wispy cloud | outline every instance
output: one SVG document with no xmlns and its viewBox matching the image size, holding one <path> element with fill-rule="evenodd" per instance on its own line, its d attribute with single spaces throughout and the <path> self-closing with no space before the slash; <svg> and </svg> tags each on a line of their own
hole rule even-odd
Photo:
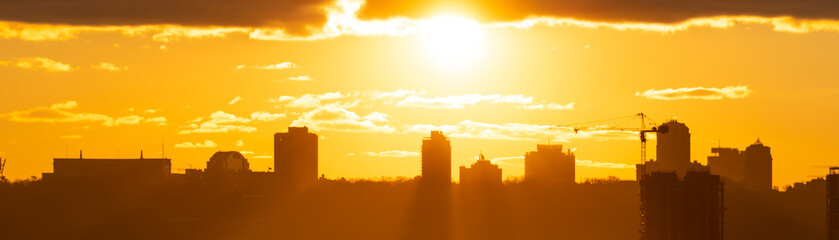
<svg viewBox="0 0 839 240">
<path fill-rule="evenodd" d="M 651 99 L 668 100 L 691 99 L 716 100 L 725 98 L 734 99 L 744 98 L 752 92 L 747 86 L 728 86 L 730 87 L 718 88 L 709 88 L 701 87 L 670 89 L 664 89 L 660 90 L 650 89 L 644 92 L 645 93 L 636 92 L 636 96 L 642 96 Z"/>
<path fill-rule="evenodd" d="M 252 123 L 259 122 L 266 122 L 284 118 L 287 116 L 281 113 L 273 113 L 262 111 L 251 113 L 249 118 L 245 117 L 241 117 L 222 111 L 217 111 L 205 117 L 200 117 L 187 122 L 187 125 L 181 127 L 181 130 L 177 134 L 206 133 L 217 133 L 240 132 L 250 133 L 258 130 Z"/>
<path fill-rule="evenodd" d="M 240 101 L 241 100 L 241 96 L 237 96 L 228 103 L 230 105 L 232 105 Z"/>
<path fill-rule="evenodd" d="M 290 62 L 282 62 L 282 63 L 266 65 L 239 65 L 235 68 L 240 69 L 256 69 L 275 70 L 279 70 L 292 68 L 296 68 L 298 65 L 294 63 Z"/>
<path fill-rule="evenodd" d="M 601 162 L 589 160 L 576 160 L 576 164 L 577 166 L 588 167 L 603 168 L 616 169 L 634 169 L 636 165 L 621 163 L 617 163 Z"/>
<path fill-rule="evenodd" d="M 110 71 L 114 72 L 128 70 L 128 67 L 120 67 L 114 64 L 106 62 L 102 62 L 96 65 L 92 65 L 91 68 L 97 70 Z"/>
<path fill-rule="evenodd" d="M 378 157 L 401 158 L 412 157 L 416 157 L 420 156 L 420 152 L 408 151 L 393 150 L 391 151 L 374 152 L 352 153 L 345 154 L 348 156 L 359 156 Z"/>
<path fill-rule="evenodd" d="M 310 111 L 303 114 L 297 119 L 292 122 L 291 126 L 307 126 L 316 131 L 333 131 L 356 132 L 378 132 L 391 133 L 397 131 L 389 125 L 388 115 L 376 112 L 371 113 L 362 117 L 355 113 L 346 109 L 338 107 L 333 107 L 325 106 Z"/>
<path fill-rule="evenodd" d="M 174 145 L 175 148 L 215 148 L 219 146 L 213 141 L 209 140 L 205 140 L 203 143 L 199 142 L 194 143 L 190 142 L 186 142 L 180 143 Z"/>
<path fill-rule="evenodd" d="M 189 122 L 186 126 L 182 127 L 184 129 L 178 132 L 178 134 L 205 133 L 225 133 L 233 131 L 240 132 L 245 132 L 247 133 L 256 131 L 257 127 L 250 126 L 245 124 L 250 123 L 252 120 L 248 118 L 242 118 L 232 114 L 227 113 L 223 111 L 218 111 L 211 114 L 207 117 L 200 117 Z"/>
<path fill-rule="evenodd" d="M 143 120 L 146 118 L 140 116 L 134 115 L 129 115 L 131 116 L 127 116 L 118 118 L 114 121 L 116 125 L 134 125 L 138 124 Z"/>
<path fill-rule="evenodd" d="M 58 138 L 63 139 L 80 139 L 83 137 L 80 135 L 63 135 L 65 136 L 61 136 Z"/>
<path fill-rule="evenodd" d="M 271 113 L 264 111 L 258 111 L 260 112 L 255 112 L 250 115 L 251 119 L 256 121 L 260 121 L 264 122 L 273 121 L 280 119 L 286 118 L 286 114 L 280 113 Z"/>
<path fill-rule="evenodd" d="M 366 105 L 373 104 L 400 107 L 434 109 L 459 109 L 480 104 L 506 104 L 517 108 L 535 110 L 541 109 L 548 110 L 567 110 L 574 109 L 575 103 L 560 104 L 541 100 L 536 100 L 535 97 L 518 94 L 474 94 L 439 96 L 430 96 L 424 91 L 399 89 L 392 91 L 354 92 L 345 93 L 335 92 L 320 94 L 307 94 L 300 96 L 284 96 L 270 99 L 269 102 L 278 104 L 274 107 L 304 108 L 311 109 L 322 106 L 328 106 L 346 108 L 351 108 L 359 104 Z"/>
<path fill-rule="evenodd" d="M 420 133 L 425 134 L 432 130 L 441 131 L 454 138 L 465 138 L 520 141 L 537 141 L 549 138 L 559 142 L 575 139 L 614 140 L 636 140 L 638 132 L 623 131 L 603 130 L 573 131 L 573 129 L 564 127 L 554 127 L 550 125 L 539 125 L 516 123 L 503 123 L 501 124 L 477 122 L 469 120 L 465 120 L 453 125 L 435 125 L 423 124 L 405 125 L 403 133 Z"/>
<path fill-rule="evenodd" d="M 39 57 L 32 58 L 22 58 L 18 59 L 14 62 L 14 66 L 23 69 L 32 70 L 41 69 L 50 72 L 68 72 L 74 70 L 72 66 L 49 58 Z M 6 62 L 6 64 L 0 64 L 1 65 L 8 65 L 12 62 Z"/>
<path fill-rule="evenodd" d="M 158 126 L 163 126 L 167 125 L 167 118 L 165 117 L 160 116 L 156 117 L 147 118 L 145 121 L 145 122 L 150 123 L 157 123 Z"/>
<path fill-rule="evenodd" d="M 324 106 L 343 108 L 350 108 L 359 102 L 357 100 L 345 99 L 350 97 L 339 92 L 328 92 L 330 93 L 318 94 L 307 94 L 300 96 L 285 96 L 269 99 L 270 104 L 271 103 L 279 104 L 275 107 L 283 106 L 281 107 L 293 108 L 312 109 Z"/>
<path fill-rule="evenodd" d="M 307 75 L 299 75 L 301 76 L 296 76 L 290 77 L 287 79 L 294 81 L 309 81 L 313 80 L 312 78 Z"/>
<path fill-rule="evenodd" d="M 73 111 L 80 105 L 75 101 L 70 100 L 65 102 L 55 103 L 48 107 L 37 107 L 25 110 L 11 112 L 4 114 L 0 114 L 0 117 L 6 118 L 10 121 L 15 122 L 31 122 L 54 123 L 92 122 L 100 122 L 104 126 L 135 125 L 147 118 L 141 116 L 133 115 L 116 118 L 102 114 L 96 113 L 81 113 Z M 154 121 L 145 121 L 152 122 L 161 123 L 161 119 L 165 124 L 165 118 L 161 117 L 153 117 Z"/>
</svg>

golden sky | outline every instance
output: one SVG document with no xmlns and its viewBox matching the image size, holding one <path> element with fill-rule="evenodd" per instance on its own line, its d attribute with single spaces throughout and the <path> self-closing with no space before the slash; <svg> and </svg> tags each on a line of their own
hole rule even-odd
<svg viewBox="0 0 839 240">
<path fill-rule="evenodd" d="M 320 172 L 328 177 L 366 178 L 419 175 L 421 138 L 431 130 L 442 130 L 452 139 L 454 180 L 459 166 L 473 163 L 480 151 L 500 165 L 506 178 L 523 175 L 523 154 L 550 139 L 576 151 L 578 179 L 612 176 L 634 179 L 634 164 L 641 162 L 636 132 L 573 132 L 566 129 L 549 129 L 550 125 L 598 120 L 644 112 L 661 123 L 674 117 L 688 125 L 692 134 L 691 158 L 704 164 L 712 146 L 744 148 L 758 139 L 773 149 L 775 185 L 782 186 L 826 174 L 826 166 L 839 162 L 835 137 L 839 132 L 839 90 L 837 60 L 839 53 L 839 12 L 835 2 L 799 1 L 800 7 L 781 2 L 738 1 L 738 5 L 727 6 L 728 1 L 697 1 L 691 4 L 626 5 L 626 1 L 598 0 L 588 5 L 570 1 L 430 1 L 257 1 L 233 4 L 228 1 L 126 1 L 98 4 L 83 0 L 67 7 L 51 0 L 6 3 L 0 15 L 0 155 L 8 159 L 6 177 L 17 179 L 52 171 L 52 157 L 76 157 L 82 148 L 86 157 L 137 157 L 142 149 L 147 157 L 159 157 L 163 147 L 176 172 L 188 168 L 203 168 L 214 151 L 242 151 L 255 171 L 266 171 L 272 164 L 273 133 L 304 124 L 320 135 Z M 655 156 L 654 139 L 647 156 Z"/>
</svg>

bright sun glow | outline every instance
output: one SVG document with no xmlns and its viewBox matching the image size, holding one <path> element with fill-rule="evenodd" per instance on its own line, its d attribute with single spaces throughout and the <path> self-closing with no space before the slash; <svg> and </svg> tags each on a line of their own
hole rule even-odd
<svg viewBox="0 0 839 240">
<path fill-rule="evenodd" d="M 459 69 L 472 64 L 480 57 L 483 46 L 483 34 L 481 26 L 478 22 L 466 18 L 451 16 L 438 16 L 422 22 L 421 28 L 425 51 L 429 54 L 433 61 L 448 69 Z"/>
</svg>

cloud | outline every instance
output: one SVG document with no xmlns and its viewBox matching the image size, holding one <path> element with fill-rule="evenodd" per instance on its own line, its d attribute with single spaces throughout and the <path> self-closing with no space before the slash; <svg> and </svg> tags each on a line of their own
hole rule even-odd
<svg viewBox="0 0 839 240">
<path fill-rule="evenodd" d="M 751 90 L 746 86 L 730 86 L 723 88 L 710 88 L 698 87 L 690 88 L 668 89 L 658 90 L 650 89 L 643 93 L 636 92 L 636 96 L 642 96 L 651 99 L 669 100 L 688 99 L 716 100 L 725 98 L 734 99 L 744 98 L 750 94 Z"/>
<path fill-rule="evenodd" d="M 350 156 L 355 156 L 360 155 L 372 157 L 384 157 L 397 158 L 416 157 L 421 156 L 419 152 L 408 151 L 392 150 L 393 151 L 373 152 L 366 152 L 357 154 L 355 153 L 349 153 L 345 155 Z"/>
<path fill-rule="evenodd" d="M 669 32 L 680 31 L 693 27 L 729 28 L 737 24 L 763 24 L 773 26 L 775 31 L 790 32 L 839 31 L 839 3 L 825 0 L 780 1 L 740 0 L 736 1 L 706 0 L 678 2 L 604 0 L 584 1 L 562 0 L 558 1 L 528 0 L 512 2 L 497 0 L 486 1 L 472 0 L 437 1 L 405 0 L 313 0 L 291 1 L 251 1 L 234 4 L 220 0 L 201 1 L 193 0 L 149 3 L 138 0 L 118 1 L 103 3 L 86 0 L 70 2 L 55 0 L 33 0 L 6 3 L 0 11 L 0 38 L 34 41 L 65 40 L 74 38 L 85 32 L 116 32 L 126 36 L 151 36 L 155 42 L 169 42 L 184 39 L 221 38 L 236 34 L 256 40 L 285 41 L 310 41 L 346 36 L 400 36 L 418 33 L 433 15 L 440 14 L 440 9 L 447 9 L 483 23 L 485 27 L 505 27 L 528 28 L 537 25 L 556 27 L 607 28 L 622 30 L 635 30 Z"/>
<path fill-rule="evenodd" d="M 500 0 L 462 0 L 440 1 L 404 0 L 395 1 L 389 0 L 366 0 L 359 13 L 360 19 L 385 19 L 394 17 L 423 18 L 441 9 L 455 10 L 483 22 L 503 22 L 516 21 L 530 17 L 542 17 L 565 18 L 597 22 L 625 23 L 623 22 L 669 24 L 683 22 L 690 19 L 723 16 L 753 16 L 770 18 L 774 17 L 787 16 L 799 19 L 839 19 L 839 3 L 834 1 L 818 0 L 785 1 L 777 0 L 748 0 L 728 1 L 722 0 L 672 1 L 644 1 L 598 0 L 581 1 L 567 0 L 548 1 L 540 0 L 525 0 L 512 2 Z"/>
<path fill-rule="evenodd" d="M 286 117 L 286 115 L 281 113 L 271 113 L 263 111 L 259 111 L 261 112 L 255 112 L 251 114 L 251 118 L 252 120 L 265 122 L 270 121 L 274 121 L 280 119 L 282 119 Z"/>
<path fill-rule="evenodd" d="M 372 99 L 382 100 L 384 104 L 388 104 L 403 107 L 435 109 L 461 109 L 467 106 L 472 106 L 480 103 L 497 104 L 512 104 L 524 109 L 539 109 L 562 110 L 569 110 L 574 108 L 574 103 L 563 104 L 551 103 L 544 101 L 535 101 L 535 97 L 522 95 L 480 94 L 473 94 L 427 97 L 427 93 L 423 91 L 409 90 L 400 89 L 390 92 L 376 92 L 372 93 Z"/>
<path fill-rule="evenodd" d="M 35 57 L 33 58 L 21 58 L 17 60 L 14 64 L 14 66 L 23 69 L 32 70 L 41 69 L 45 70 L 49 72 L 68 72 L 74 70 L 69 64 L 65 64 L 52 59 L 41 57 Z"/>
<path fill-rule="evenodd" d="M 92 67 L 90 68 L 97 70 L 110 71 L 114 72 L 128 70 L 128 67 L 120 67 L 115 65 L 111 63 L 103 62 L 102 62 L 97 65 L 90 66 Z"/>
<path fill-rule="evenodd" d="M 292 33 L 304 33 L 311 29 L 322 25 L 327 21 L 324 8 L 333 4 L 331 0 L 267 1 L 246 1 L 233 4 L 224 0 L 201 0 L 161 1 L 150 2 L 141 0 L 109 1 L 82 0 L 69 2 L 58 0 L 31 0 L 27 1 L 5 1 L 0 12 L 0 20 L 33 23 L 62 24 L 82 26 L 137 26 L 161 24 L 166 25 L 197 26 L 277 27 Z"/>
<path fill-rule="evenodd" d="M 0 117 L 5 118 L 12 122 L 30 122 L 53 123 L 95 122 L 101 122 L 102 125 L 107 127 L 123 125 L 136 125 L 146 118 L 141 116 L 133 115 L 116 118 L 102 114 L 94 113 L 81 113 L 70 111 L 75 109 L 80 105 L 75 101 L 70 100 L 53 104 L 49 107 L 37 107 L 25 110 L 16 111 L 4 114 L 0 114 Z M 155 122 L 159 125 L 165 125 L 165 117 L 153 117 L 144 122 Z"/>
<path fill-rule="evenodd" d="M 63 139 L 79 139 L 83 137 L 80 135 L 64 135 L 66 136 L 61 136 L 58 138 Z"/>
<path fill-rule="evenodd" d="M 298 76 L 295 76 L 287 78 L 290 80 L 297 81 L 309 81 L 313 80 L 312 78 L 307 75 L 302 75 Z"/>
<path fill-rule="evenodd" d="M 520 141 L 537 141 L 546 139 L 550 137 L 554 141 L 561 142 L 573 139 L 614 140 L 637 140 L 638 133 L 629 131 L 597 130 L 591 130 L 574 132 L 573 129 L 561 127 L 553 127 L 549 125 L 539 125 L 516 123 L 508 123 L 498 124 L 477 122 L 469 120 L 465 120 L 453 125 L 445 125 L 439 126 L 424 124 L 407 125 L 403 133 L 417 133 L 426 134 L 431 130 L 441 131 L 453 138 L 465 138 Z"/>
<path fill-rule="evenodd" d="M 217 111 L 206 117 L 201 117 L 191 121 L 189 121 L 187 125 L 181 128 L 185 128 L 177 133 L 180 134 L 203 133 L 226 133 L 231 131 L 248 133 L 256 131 L 256 127 L 246 125 L 252 121 L 250 118 L 244 118 L 221 111 Z"/>
<path fill-rule="evenodd" d="M 3 116 L 13 122 L 43 122 L 47 123 L 70 122 L 83 122 L 87 121 L 94 122 L 102 122 L 103 125 L 108 126 L 113 125 L 113 118 L 102 114 L 90 113 L 76 113 L 68 111 L 69 110 L 78 107 L 78 103 L 75 101 L 66 101 L 59 103 L 53 104 L 49 107 L 37 107 L 26 110 L 10 112 L 12 113 L 3 114 Z"/>
<path fill-rule="evenodd" d="M 634 169 L 636 165 L 621 163 L 616 163 L 600 162 L 588 160 L 576 160 L 576 166 L 589 167 L 601 168 L 618 169 Z"/>
<path fill-rule="evenodd" d="M 203 133 L 216 133 L 239 132 L 251 133 L 257 130 L 257 128 L 251 125 L 255 122 L 265 122 L 278 120 L 286 117 L 286 115 L 281 113 L 271 113 L 263 111 L 251 113 L 250 118 L 241 117 L 222 111 L 217 111 L 206 117 L 200 117 L 193 120 L 189 121 L 187 125 L 180 127 L 183 129 L 177 133 L 180 134 Z"/>
<path fill-rule="evenodd" d="M 180 143 L 174 145 L 175 148 L 215 148 L 219 146 L 214 142 L 210 140 L 205 140 L 203 143 L 199 142 L 194 143 L 190 142 L 186 142 Z"/>
<path fill-rule="evenodd" d="M 239 96 L 237 96 L 228 103 L 230 105 L 232 105 L 236 103 L 241 100 L 241 97 Z"/>
<path fill-rule="evenodd" d="M 388 115 L 382 113 L 374 112 L 362 117 L 354 112 L 338 107 L 328 107 L 321 107 L 303 114 L 297 119 L 292 122 L 291 126 L 307 126 L 316 131 L 332 131 L 355 132 L 377 132 L 390 133 L 395 132 L 395 128 L 391 127 L 387 119 Z"/>
<path fill-rule="evenodd" d="M 269 102 L 280 104 L 285 107 L 292 108 L 312 109 L 325 106 L 344 108 L 349 108 L 354 106 L 358 103 L 357 101 L 347 102 L 341 101 L 349 96 L 344 95 L 339 92 L 331 92 L 318 95 L 316 94 L 306 94 L 298 97 L 290 96 L 282 96 L 277 98 L 269 99 Z"/>
<path fill-rule="evenodd" d="M 145 122 L 150 123 L 157 123 L 158 126 L 163 126 L 167 125 L 167 119 L 166 117 L 159 116 L 159 117 L 146 118 Z"/>
<path fill-rule="evenodd" d="M 253 66 L 243 65 L 239 65 L 235 68 L 240 69 L 244 69 L 249 68 L 258 69 L 279 70 L 284 69 L 295 68 L 299 65 L 289 62 L 282 62 L 282 63 L 270 65 L 259 65 Z"/>
<path fill-rule="evenodd" d="M 131 115 L 129 116 L 121 117 L 116 119 L 115 122 L 116 125 L 135 125 L 140 123 L 144 118 L 144 117 L 139 116 L 135 115 Z"/>
<path fill-rule="evenodd" d="M 243 139 L 242 141 L 241 139 L 237 141 L 235 145 L 236 147 L 240 147 L 244 146 L 244 144 Z"/>
</svg>

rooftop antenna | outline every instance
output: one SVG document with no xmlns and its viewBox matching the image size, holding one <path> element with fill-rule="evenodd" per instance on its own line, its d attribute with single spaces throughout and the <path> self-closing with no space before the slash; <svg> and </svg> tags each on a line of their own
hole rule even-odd
<svg viewBox="0 0 839 240">
<path fill-rule="evenodd" d="M 83 156 L 81 148 L 80 151 L 79 159 L 83 159 Z"/>
<path fill-rule="evenodd" d="M 143 152 L 141 149 L 140 155 L 140 159 L 143 159 Z"/>
<path fill-rule="evenodd" d="M 162 134 L 161 139 L 161 158 L 165 159 L 165 138 Z"/>
</svg>

